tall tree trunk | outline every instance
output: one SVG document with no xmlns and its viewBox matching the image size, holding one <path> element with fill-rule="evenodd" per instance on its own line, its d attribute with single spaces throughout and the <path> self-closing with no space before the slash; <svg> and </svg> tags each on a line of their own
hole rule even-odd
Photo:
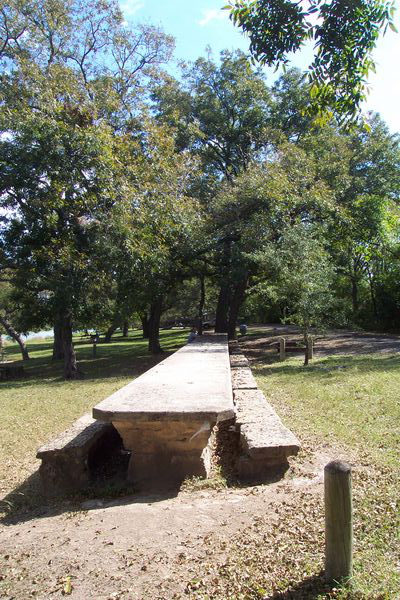
<svg viewBox="0 0 400 600">
<path fill-rule="evenodd" d="M 25 342 L 20 334 L 16 331 L 12 325 L 6 317 L 0 317 L 0 323 L 4 328 L 9 336 L 16 342 L 17 342 L 20 348 L 23 360 L 26 361 L 30 359 L 29 354 Z"/>
<path fill-rule="evenodd" d="M 376 299 L 374 280 L 374 278 L 369 268 L 367 269 L 369 284 L 371 301 L 373 309 L 373 314 L 376 319 L 378 316 L 377 304 Z"/>
<path fill-rule="evenodd" d="M 229 286 L 224 282 L 221 286 L 219 294 L 216 312 L 215 331 L 217 333 L 228 333 L 228 314 L 230 301 L 231 291 Z"/>
<path fill-rule="evenodd" d="M 72 340 L 72 320 L 70 312 L 68 310 L 63 316 L 61 320 L 61 332 L 64 348 L 64 375 L 65 379 L 72 380 L 80 378 L 82 376 L 82 372 L 78 368 L 76 357 Z"/>
<path fill-rule="evenodd" d="M 124 338 L 128 337 L 129 329 L 129 324 L 127 320 L 124 320 L 122 330 L 122 334 Z"/>
<path fill-rule="evenodd" d="M 152 303 L 150 307 L 150 314 L 148 322 L 149 330 L 149 343 L 148 347 L 149 351 L 153 354 L 159 354 L 163 351 L 160 345 L 159 338 L 160 321 L 162 312 L 162 298 L 156 298 Z"/>
<path fill-rule="evenodd" d="M 240 308 L 243 302 L 248 283 L 248 276 L 247 274 L 236 284 L 230 304 L 229 310 L 228 331 L 228 339 L 232 340 L 237 338 L 236 327 L 237 321 Z"/>
<path fill-rule="evenodd" d="M 358 282 L 356 277 L 352 276 L 351 278 L 352 292 L 352 303 L 353 317 L 354 315 L 355 317 L 358 312 L 359 308 L 358 293 Z"/>
<path fill-rule="evenodd" d="M 144 313 L 140 314 L 141 324 L 142 324 L 143 336 L 142 334 L 143 339 L 149 339 L 149 321 L 147 313 Z"/>
<path fill-rule="evenodd" d="M 52 360 L 59 360 L 64 359 L 64 348 L 62 336 L 62 327 L 59 318 L 57 318 L 54 323 L 54 328 L 53 326 L 54 333 L 53 352 L 52 356 Z"/>
<path fill-rule="evenodd" d="M 113 325 L 110 326 L 106 332 L 104 338 L 104 343 L 110 343 L 111 341 L 112 336 L 116 330 L 117 328 L 117 326 L 113 324 Z"/>
<path fill-rule="evenodd" d="M 197 325 L 198 335 L 202 335 L 203 333 L 203 315 L 205 300 L 205 279 L 204 275 L 199 276 L 200 286 L 200 296 L 198 308 L 198 321 Z"/>
<path fill-rule="evenodd" d="M 231 243 L 228 241 L 224 241 L 222 251 L 222 259 L 221 264 L 222 272 L 226 274 L 226 275 L 221 283 L 216 312 L 215 333 L 227 333 L 228 329 L 228 316 L 231 293 L 229 278 L 231 258 Z"/>
</svg>

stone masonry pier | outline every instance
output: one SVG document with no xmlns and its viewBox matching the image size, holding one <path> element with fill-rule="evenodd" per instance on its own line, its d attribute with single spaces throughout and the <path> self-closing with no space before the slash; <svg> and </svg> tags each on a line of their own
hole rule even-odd
<svg viewBox="0 0 400 600">
<path fill-rule="evenodd" d="M 226 335 L 206 335 L 193 341 L 94 407 L 93 417 L 102 421 L 111 422 L 121 436 L 125 448 L 131 452 L 127 479 L 139 486 L 150 482 L 179 484 L 185 477 L 196 476 L 206 477 L 209 473 L 210 461 L 209 441 L 211 432 L 217 422 L 232 419 L 234 415 L 228 344 Z"/>
</svg>

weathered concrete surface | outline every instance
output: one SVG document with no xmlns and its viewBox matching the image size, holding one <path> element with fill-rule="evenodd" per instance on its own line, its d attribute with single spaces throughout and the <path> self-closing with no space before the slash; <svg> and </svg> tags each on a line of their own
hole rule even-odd
<svg viewBox="0 0 400 600">
<path fill-rule="evenodd" d="M 205 335 L 188 344 L 166 359 L 94 407 L 93 418 L 108 421 L 213 421 L 231 419 L 234 415 L 230 373 L 228 347 L 226 335 Z"/>
<path fill-rule="evenodd" d="M 264 394 L 259 390 L 234 390 L 234 397 L 236 416 L 236 422 L 240 430 L 240 447 L 241 453 L 238 460 L 237 466 L 239 478 L 243 480 L 262 480 L 273 473 L 282 472 L 288 467 L 288 456 L 297 454 L 300 448 L 300 444 L 292 432 L 284 426 L 280 418 L 265 398 Z"/>
<path fill-rule="evenodd" d="M 125 449 L 132 451 L 127 478 L 139 486 L 145 483 L 178 483 L 188 476 L 207 476 L 209 457 L 208 442 L 211 430 L 217 422 L 234 418 L 234 413 L 227 336 L 223 335 L 209 335 L 198 338 L 93 408 L 93 417 L 112 422 L 122 438 Z"/>
<path fill-rule="evenodd" d="M 249 367 L 249 362 L 247 358 L 242 354 L 233 354 L 231 355 L 230 356 L 230 362 L 231 368 L 242 367 Z"/>
<path fill-rule="evenodd" d="M 246 389 L 257 389 L 257 383 L 254 377 L 250 368 L 244 367 L 239 367 L 232 370 L 231 374 L 232 380 L 232 386 L 233 390 Z"/>
<path fill-rule="evenodd" d="M 103 423 L 93 419 L 89 413 L 79 419 L 68 429 L 39 449 L 36 456 L 43 461 L 39 470 L 43 492 L 47 495 L 53 496 L 63 492 L 70 492 L 84 489 L 90 482 L 90 457 L 100 444 L 104 444 L 118 436 L 111 423 Z"/>
</svg>

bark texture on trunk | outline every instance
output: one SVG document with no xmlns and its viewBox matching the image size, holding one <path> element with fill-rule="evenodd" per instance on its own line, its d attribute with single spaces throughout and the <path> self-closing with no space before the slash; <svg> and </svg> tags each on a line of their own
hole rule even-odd
<svg viewBox="0 0 400 600">
<path fill-rule="evenodd" d="M 70 313 L 66 312 L 63 316 L 61 322 L 61 326 L 64 349 L 64 375 L 65 379 L 72 380 L 80 378 L 83 374 L 78 368 L 76 357 L 72 340 L 72 319 Z"/>
<path fill-rule="evenodd" d="M 106 332 L 104 338 L 104 343 L 110 343 L 111 341 L 112 336 L 116 330 L 117 328 L 117 326 L 115 325 L 111 325 Z"/>
<path fill-rule="evenodd" d="M 228 339 L 232 340 L 237 338 L 236 327 L 238 316 L 239 311 L 244 299 L 245 293 L 248 283 L 248 278 L 247 273 L 236 285 L 234 289 L 230 304 L 229 310 L 228 331 Z"/>
<path fill-rule="evenodd" d="M 9 336 L 15 341 L 17 342 L 20 348 L 23 360 L 26 361 L 30 359 L 29 354 L 25 342 L 22 337 L 14 328 L 10 322 L 6 317 L 0 317 L 0 323 L 4 328 Z"/>
<path fill-rule="evenodd" d="M 163 351 L 160 345 L 159 338 L 160 321 L 162 312 L 162 298 L 156 298 L 152 303 L 150 307 L 150 314 L 148 322 L 149 332 L 149 343 L 148 347 L 149 351 L 153 354 L 158 354 L 163 352 Z"/>
<path fill-rule="evenodd" d="M 358 292 L 358 282 L 356 278 L 352 276 L 351 280 L 352 288 L 352 303 L 353 315 L 357 314 L 359 309 Z"/>
<path fill-rule="evenodd" d="M 200 283 L 200 296 L 198 308 L 198 312 L 197 325 L 198 335 L 202 335 L 203 333 L 203 315 L 205 300 L 205 278 L 203 274 L 199 279 Z"/>
<path fill-rule="evenodd" d="M 375 285 L 374 278 L 369 268 L 367 272 L 368 273 L 368 277 L 370 290 L 370 294 L 373 311 L 373 315 L 376 319 L 378 316 L 378 311 L 376 298 L 375 289 Z"/>
<path fill-rule="evenodd" d="M 149 321 L 147 313 L 144 313 L 140 315 L 141 324 L 142 324 L 143 335 L 143 339 L 149 339 Z"/>
<path fill-rule="evenodd" d="M 54 328 L 53 326 L 54 333 L 53 352 L 52 356 L 52 360 L 60 360 L 64 359 L 64 346 L 62 336 L 62 328 L 61 323 L 58 318 L 54 323 Z"/>
<path fill-rule="evenodd" d="M 224 241 L 222 249 L 221 271 L 224 275 L 220 289 L 216 311 L 215 330 L 216 333 L 228 333 L 228 318 L 231 295 L 231 290 L 229 278 L 231 259 L 231 243 L 228 241 Z"/>
<path fill-rule="evenodd" d="M 122 332 L 123 337 L 128 337 L 129 329 L 129 325 L 128 321 L 125 320 L 123 323 Z"/>
<path fill-rule="evenodd" d="M 227 284 L 222 284 L 219 293 L 217 307 L 216 312 L 215 329 L 215 333 L 228 333 L 228 315 L 230 300 L 231 291 Z"/>
</svg>

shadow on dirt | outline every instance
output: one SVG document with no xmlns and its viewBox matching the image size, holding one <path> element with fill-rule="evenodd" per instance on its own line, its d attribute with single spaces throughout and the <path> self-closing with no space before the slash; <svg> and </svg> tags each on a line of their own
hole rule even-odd
<svg viewBox="0 0 400 600">
<path fill-rule="evenodd" d="M 35 519 L 54 516 L 65 513 L 86 511 L 111 506 L 119 506 L 137 503 L 150 503 L 162 501 L 176 496 L 180 490 L 178 486 L 140 492 L 126 479 L 126 475 L 129 459 L 129 453 L 123 450 L 122 444 L 115 447 L 110 455 L 102 457 L 101 461 L 94 461 L 91 470 L 91 484 L 84 490 L 73 493 L 60 493 L 53 497 L 45 495 L 41 486 L 39 468 L 19 486 L 7 495 L 0 503 L 0 511 L 3 515 L 0 521 L 3 525 L 13 525 Z"/>
<path fill-rule="evenodd" d="M 290 588 L 284 591 L 278 591 L 267 597 L 265 595 L 265 600 L 312 600 L 324 597 L 331 597 L 330 592 L 335 592 L 339 586 L 338 583 L 328 581 L 325 576 L 323 570 L 321 572 L 312 576 L 308 577 L 301 581 L 291 585 Z M 340 598 L 346 599 L 345 594 Z"/>
</svg>

